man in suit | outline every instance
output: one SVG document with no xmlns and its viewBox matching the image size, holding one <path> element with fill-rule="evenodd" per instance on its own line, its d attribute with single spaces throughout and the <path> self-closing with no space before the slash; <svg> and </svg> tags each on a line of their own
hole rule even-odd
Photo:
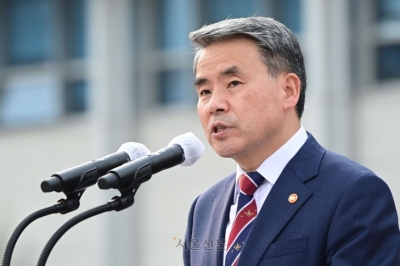
<svg viewBox="0 0 400 266">
<path fill-rule="evenodd" d="M 392 195 L 387 185 L 371 171 L 355 162 L 327 150 L 320 146 L 310 133 L 306 132 L 300 123 L 305 101 L 306 77 L 302 53 L 296 38 L 284 25 L 269 18 L 252 17 L 239 19 L 230 19 L 204 27 L 191 33 L 190 38 L 196 49 L 194 61 L 195 85 L 198 96 L 198 112 L 206 137 L 219 156 L 233 158 L 237 164 L 236 172 L 214 185 L 195 200 L 189 214 L 184 253 L 184 264 L 194 266 L 231 265 L 400 265 L 400 236 L 398 219 Z"/>
</svg>

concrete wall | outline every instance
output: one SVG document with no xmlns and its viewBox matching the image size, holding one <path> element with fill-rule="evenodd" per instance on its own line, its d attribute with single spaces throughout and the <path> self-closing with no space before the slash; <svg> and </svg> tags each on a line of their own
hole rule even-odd
<svg viewBox="0 0 400 266">
<path fill-rule="evenodd" d="M 137 137 L 134 141 L 144 143 L 150 150 L 155 151 L 166 146 L 173 137 L 190 131 L 200 138 L 206 146 L 206 152 L 197 163 L 189 167 L 177 167 L 155 174 L 150 181 L 142 185 L 137 193 L 135 204 L 122 212 L 111 212 L 88 219 L 75 226 L 62 237 L 51 253 L 48 261 L 48 265 L 97 265 L 97 257 L 103 257 L 119 265 L 133 265 L 113 255 L 114 250 L 119 249 L 128 237 L 136 240 L 135 247 L 127 247 L 132 253 L 125 257 L 132 257 L 134 265 L 180 265 L 182 260 L 182 247 L 177 244 L 184 238 L 187 216 L 191 204 L 196 197 L 210 186 L 222 178 L 235 171 L 235 165 L 232 160 L 223 159 L 216 155 L 206 141 L 194 107 L 154 111 L 142 116 L 138 122 Z M 61 193 L 43 193 L 40 188 L 40 183 L 54 173 L 101 156 L 94 157 L 93 131 L 85 119 L 78 119 L 46 127 L 27 130 L 12 130 L 0 132 L 0 158 L 2 173 L 3 187 L 0 199 L 0 246 L 4 247 L 9 236 L 19 222 L 29 214 L 39 209 L 56 204 L 57 200 L 66 197 Z M 13 254 L 12 265 L 24 265 L 36 262 L 44 246 L 53 233 L 70 218 L 88 209 L 105 203 L 120 192 L 114 190 L 102 191 L 96 185 L 86 190 L 81 200 L 81 207 L 76 211 L 66 215 L 57 214 L 42 218 L 32 223 L 23 233 L 18 241 Z M 126 228 L 117 228 L 124 232 L 122 237 L 109 233 L 121 219 L 125 219 Z M 158 255 L 153 256 L 155 250 Z"/>
<path fill-rule="evenodd" d="M 139 188 L 134 206 L 121 212 L 110 212 L 90 219 L 79 224 L 64 235 L 50 254 L 48 265 L 94 265 L 98 266 L 119 265 L 182 265 L 182 248 L 178 244 L 184 237 L 187 215 L 191 204 L 198 195 L 222 178 L 235 171 L 235 164 L 232 160 L 220 158 L 207 143 L 197 116 L 195 105 L 180 107 L 135 111 L 134 105 L 139 102 L 146 108 L 155 91 L 154 76 L 143 67 L 144 62 L 133 64 L 131 58 L 138 55 L 132 55 L 134 38 L 130 38 L 131 30 L 132 4 L 147 5 L 145 1 L 120 0 L 115 2 L 91 0 L 90 5 L 90 59 L 88 63 L 88 79 L 91 86 L 90 109 L 87 114 L 79 117 L 66 118 L 54 124 L 42 126 L 10 129 L 0 129 L 0 167 L 1 171 L 0 220 L 0 249 L 4 247 L 10 234 L 21 220 L 34 211 L 52 205 L 65 195 L 57 193 L 42 194 L 39 183 L 54 173 L 116 151 L 123 142 L 132 141 L 144 143 L 152 152 L 165 147 L 174 136 L 191 131 L 201 139 L 206 147 L 206 152 L 195 165 L 188 167 L 175 167 L 157 174 Z M 374 171 L 389 184 L 399 210 L 400 202 L 399 160 L 400 106 L 400 82 L 373 84 L 355 91 L 352 87 L 350 73 L 350 50 L 348 20 L 346 1 L 329 1 L 305 0 L 303 5 L 305 26 L 300 40 L 306 57 L 309 85 L 303 124 L 327 148 L 350 157 Z M 102 191 L 95 186 L 88 189 L 82 197 L 80 209 L 67 215 L 52 215 L 41 219 L 28 226 L 17 243 L 13 256 L 12 265 L 28 265 L 36 262 L 43 247 L 53 233 L 68 219 L 88 209 L 103 204 L 119 193 L 114 190 Z M 147 100 L 142 102 L 135 98 L 133 91 L 140 91 Z M 134 84 L 135 73 L 142 78 L 137 89 Z M 147 16 L 150 10 L 137 16 Z M 140 31 L 149 31 L 144 26 Z"/>
<path fill-rule="evenodd" d="M 0 245 L 3 250 L 11 233 L 21 220 L 34 211 L 56 204 L 60 198 L 65 198 L 64 194 L 54 193 L 44 194 L 40 188 L 40 183 L 54 173 L 92 159 L 91 150 L 90 131 L 86 123 L 80 119 L 44 127 L 32 128 L 28 130 L 19 129 L 0 131 L 0 165 L 1 173 L 0 218 Z M 39 219 L 27 227 L 16 244 L 12 259 L 11 265 L 28 265 L 38 261 L 39 255 L 45 244 L 59 226 L 77 213 L 71 213 L 64 215 L 53 215 Z M 78 263 L 90 262 L 90 257 L 95 255 L 95 250 L 83 250 L 82 247 L 91 247 L 93 233 L 88 226 L 78 226 L 64 238 L 60 240 L 59 247 L 68 248 L 68 253 L 72 255 L 72 260 Z M 83 195 L 80 211 L 94 205 L 93 196 L 90 192 Z M 49 263 L 52 258 L 59 258 L 64 257 L 60 253 L 57 245 L 50 257 Z M 56 265 L 72 265 L 66 261 Z"/>
<path fill-rule="evenodd" d="M 355 103 L 356 109 L 355 122 L 356 127 L 355 135 L 358 137 L 355 139 L 357 147 L 356 153 L 357 160 L 368 167 L 387 182 L 392 191 L 398 211 L 400 211 L 400 141 L 399 137 L 400 135 L 400 84 L 396 83 L 389 83 L 389 84 L 378 86 L 371 88 L 366 88 L 366 93 L 361 94 Z"/>
<path fill-rule="evenodd" d="M 152 152 L 165 147 L 174 136 L 191 131 L 202 140 L 206 147 L 206 152 L 197 163 L 189 167 L 178 166 L 154 175 L 150 181 L 142 185 L 137 194 L 135 204 L 130 208 L 121 212 L 112 212 L 100 215 L 78 224 L 63 236 L 51 253 L 48 261 L 49 265 L 95 265 L 96 258 L 105 257 L 116 264 L 118 260 L 113 251 L 119 249 L 126 239 L 135 239 L 135 246 L 126 248 L 132 252 L 127 257 L 134 258 L 129 263 L 120 258 L 118 265 L 181 265 L 182 257 L 182 247 L 178 245 L 184 236 L 188 211 L 193 200 L 201 193 L 220 179 L 236 170 L 233 160 L 220 158 L 207 143 L 194 107 L 183 108 L 156 110 L 139 116 L 136 141 L 144 143 Z M 2 194 L 0 198 L 0 246 L 4 246 L 11 232 L 22 219 L 35 210 L 55 204 L 58 199 L 65 198 L 63 194 L 55 193 L 43 194 L 40 189 L 40 183 L 53 173 L 101 156 L 93 154 L 93 132 L 85 119 L 75 119 L 43 128 L 34 128 L 26 131 L 17 129 L 0 132 L 0 158 L 2 173 Z M 357 123 L 357 154 L 355 159 L 373 170 L 389 184 L 396 201 L 396 206 L 400 206 L 399 157 L 400 145 L 398 139 L 400 128 L 400 110 L 397 104 L 400 94 L 397 90 L 386 88 L 380 91 L 374 90 L 361 96 L 355 104 Z M 12 265 L 24 265 L 36 262 L 43 247 L 53 233 L 68 219 L 87 209 L 103 204 L 115 195 L 119 195 L 118 190 L 102 191 L 95 186 L 88 189 L 82 197 L 80 209 L 67 215 L 56 214 L 37 220 L 26 229 L 17 243 L 13 256 Z M 122 218 L 124 220 L 123 237 L 109 233 Z"/>
<path fill-rule="evenodd" d="M 194 107 L 190 109 L 179 109 L 162 111 L 162 115 L 158 112 L 147 114 L 141 121 L 138 134 L 152 151 L 165 147 L 173 137 L 191 131 L 205 144 L 206 150 L 203 156 L 194 165 L 187 167 L 177 166 L 154 175 L 150 181 L 142 185 L 137 194 L 135 212 L 140 221 L 140 261 L 138 265 L 182 265 L 182 247 L 178 245 L 180 240 L 184 240 L 188 211 L 195 198 L 209 187 L 224 177 L 235 171 L 236 167 L 232 160 L 220 158 L 208 144 L 205 138 Z M 157 256 L 148 255 L 150 250 L 157 252 Z"/>
</svg>

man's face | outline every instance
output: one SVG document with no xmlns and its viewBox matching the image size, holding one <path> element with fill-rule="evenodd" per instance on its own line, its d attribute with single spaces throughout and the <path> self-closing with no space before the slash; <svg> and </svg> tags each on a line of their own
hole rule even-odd
<svg viewBox="0 0 400 266">
<path fill-rule="evenodd" d="M 207 46 L 200 54 L 197 66 L 195 86 L 199 98 L 197 108 L 200 119 L 206 136 L 210 144 L 220 156 L 232 158 L 245 170 L 252 171 L 273 152 L 281 145 L 279 138 L 284 127 L 285 121 L 283 104 L 284 96 L 283 74 L 274 78 L 269 75 L 267 67 L 262 61 L 256 44 L 251 40 L 244 38 L 234 38 Z"/>
</svg>

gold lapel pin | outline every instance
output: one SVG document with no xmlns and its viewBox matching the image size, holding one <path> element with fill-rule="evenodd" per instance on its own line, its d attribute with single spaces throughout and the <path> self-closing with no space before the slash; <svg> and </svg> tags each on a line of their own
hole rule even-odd
<svg viewBox="0 0 400 266">
<path fill-rule="evenodd" d="M 289 194 L 288 201 L 288 202 L 292 204 L 296 202 L 297 202 L 298 198 L 298 195 L 294 193 L 290 195 Z"/>
</svg>

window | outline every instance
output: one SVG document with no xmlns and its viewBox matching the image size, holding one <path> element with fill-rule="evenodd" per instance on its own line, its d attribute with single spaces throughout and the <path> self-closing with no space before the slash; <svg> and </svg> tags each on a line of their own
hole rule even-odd
<svg viewBox="0 0 400 266">
<path fill-rule="evenodd" d="M 18 76 L 13 79 L 8 80 L 0 94 L 0 122 L 2 126 L 14 126 L 27 125 L 54 121 L 62 112 L 61 106 L 61 99 L 59 94 L 61 90 L 56 80 L 50 75 L 46 75 Z"/>
<path fill-rule="evenodd" d="M 65 97 L 65 112 L 68 114 L 78 113 L 83 111 L 87 109 L 87 85 L 85 81 L 75 81 L 66 84 Z"/>
<path fill-rule="evenodd" d="M 54 20 L 55 8 L 53 2 L 45 1 L 33 0 L 31 1 L 6 1 L 2 7 L 5 20 L 5 48 L 6 62 L 9 64 L 23 64 L 35 62 L 42 62 L 51 59 L 54 52 L 55 44 Z"/>
<path fill-rule="evenodd" d="M 301 6 L 301 1 L 299 0 L 274 0 L 273 3 L 273 17 L 284 24 L 292 31 L 296 34 L 299 34 L 301 31 L 301 17 L 302 13 L 300 12 Z"/>
<path fill-rule="evenodd" d="M 253 16 L 268 16 L 273 17 L 286 25 L 297 34 L 301 31 L 301 14 L 300 10 L 301 0 L 251 0 L 247 1 L 239 0 L 155 0 L 148 2 L 148 9 L 152 8 L 157 19 L 156 32 L 152 33 L 156 36 L 156 50 L 150 55 L 146 56 L 143 60 L 149 61 L 150 68 L 143 72 L 154 73 L 157 81 L 155 83 L 157 96 L 152 99 L 158 103 L 163 105 L 185 103 L 196 103 L 197 97 L 193 85 L 193 76 L 191 67 L 193 58 L 191 46 L 188 37 L 189 33 L 205 24 L 210 24 L 228 18 L 232 18 Z M 141 47 L 146 46 L 142 50 L 148 49 L 151 44 L 151 40 L 147 45 L 143 45 L 146 41 L 152 39 L 147 31 L 141 39 L 142 43 Z M 153 84 L 149 81 L 141 84 Z M 144 75 L 138 75 L 142 80 Z M 143 23 L 143 18 L 138 23 Z M 142 91 L 142 95 L 148 93 Z M 150 24 L 147 28 L 151 29 Z M 139 66 L 143 67 L 143 63 Z"/>
<path fill-rule="evenodd" d="M 370 88 L 374 87 L 379 88 L 380 83 L 388 82 L 390 83 L 400 79 L 400 68 L 399 64 L 400 56 L 400 1 L 396 0 L 373 0 L 369 1 L 351 0 L 350 3 L 351 26 L 352 50 L 352 64 L 354 84 L 354 88 Z"/>
<path fill-rule="evenodd" d="M 157 8 L 159 16 L 158 26 L 159 30 L 158 39 L 159 59 L 157 74 L 156 73 L 157 83 L 157 102 L 163 104 L 177 104 L 196 103 L 197 97 L 193 85 L 193 74 L 191 70 L 191 47 L 187 36 L 195 27 L 194 15 L 195 11 L 195 1 L 185 0 L 158 0 Z"/>
<path fill-rule="evenodd" d="M 0 81 L 0 126 L 16 126 L 52 122 L 66 115 L 83 112 L 87 109 L 86 84 L 84 73 L 84 67 L 86 40 L 86 0 L 5 0 L 0 2 L 0 43 L 2 47 L 0 51 L 0 72 L 3 77 Z"/>
<path fill-rule="evenodd" d="M 159 87 L 160 91 L 158 93 L 159 97 L 159 102 L 166 103 L 174 103 L 186 101 L 195 102 L 197 101 L 197 95 L 193 87 L 193 74 L 190 68 L 186 70 L 166 71 L 160 72 L 158 79 L 160 82 Z"/>
<path fill-rule="evenodd" d="M 86 14 L 86 2 L 81 0 L 69 0 L 66 2 L 64 2 L 65 18 L 65 31 L 66 53 L 68 58 L 81 58 L 85 57 L 86 53 L 86 26 L 85 22 Z"/>
<path fill-rule="evenodd" d="M 376 48 L 377 72 L 377 78 L 380 80 L 386 80 L 396 78 L 400 78 L 400 1 L 396 0 L 376 0 L 375 17 L 376 33 L 378 44 Z"/>
<path fill-rule="evenodd" d="M 202 7 L 203 11 L 202 24 L 210 24 L 229 18 L 233 18 L 246 17 L 256 15 L 264 15 L 264 9 L 260 10 L 257 1 L 250 1 L 228 0 L 219 0 L 215 1 L 211 0 L 205 0 Z"/>
</svg>

